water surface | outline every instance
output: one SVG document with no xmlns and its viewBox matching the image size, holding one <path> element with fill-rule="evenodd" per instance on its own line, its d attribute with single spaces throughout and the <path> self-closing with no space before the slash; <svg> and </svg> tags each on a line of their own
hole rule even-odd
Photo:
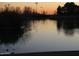
<svg viewBox="0 0 79 59">
<path fill-rule="evenodd" d="M 0 53 L 12 53 L 10 52 L 19 53 L 25 53 L 36 52 L 40 52 L 55 51 L 69 51 L 74 50 L 72 51 L 77 50 L 79 50 L 79 32 L 78 28 L 68 27 L 68 25 L 64 23 L 62 27 L 60 21 L 59 23 L 55 20 L 45 19 L 47 20 L 33 20 L 28 23 L 28 25 L 26 22 L 26 24 L 23 35 L 17 40 L 15 40 L 15 43 L 4 43 L 6 42 L 0 43 Z"/>
</svg>

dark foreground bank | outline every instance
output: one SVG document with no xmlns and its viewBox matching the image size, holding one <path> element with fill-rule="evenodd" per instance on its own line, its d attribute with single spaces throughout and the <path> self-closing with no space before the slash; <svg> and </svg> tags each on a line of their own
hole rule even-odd
<svg viewBox="0 0 79 59">
<path fill-rule="evenodd" d="M 40 52 L 32 53 L 28 53 L 16 54 L 13 53 L 9 54 L 4 54 L 0 55 L 1 56 L 79 56 L 79 51 L 58 51 L 54 52 Z"/>
</svg>

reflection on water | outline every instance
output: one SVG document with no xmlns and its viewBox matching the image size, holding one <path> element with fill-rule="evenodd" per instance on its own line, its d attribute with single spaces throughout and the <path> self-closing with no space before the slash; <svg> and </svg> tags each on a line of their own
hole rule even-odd
<svg viewBox="0 0 79 59">
<path fill-rule="evenodd" d="M 75 18 L 71 17 L 68 17 L 70 18 L 58 18 L 57 21 L 57 27 L 59 31 L 62 29 L 63 29 L 65 34 L 68 35 L 73 35 L 75 31 L 75 29 L 79 29 L 79 19 L 78 21 L 79 18 L 73 17 Z"/>
<path fill-rule="evenodd" d="M 24 25 L 18 28 L 11 26 L 7 25 L 0 27 L 0 44 L 10 44 L 10 43 L 14 44 L 18 41 L 18 37 L 19 39 L 25 31 L 26 32 L 30 30 L 30 21 L 28 22 L 26 21 Z"/>
<path fill-rule="evenodd" d="M 4 24 L 0 24 L 1 28 L 0 26 L 0 52 L 4 53 L 5 52 L 9 52 L 10 48 L 12 50 L 14 50 L 16 49 L 11 47 L 15 46 L 18 41 L 20 41 L 20 39 L 23 35 L 25 31 L 26 34 L 28 30 L 29 32 L 30 28 L 30 21 L 25 21 L 27 22 L 23 21 L 26 23 L 23 23 L 23 25 L 19 27 L 16 27 L 10 24 L 10 26 L 8 23 Z M 26 37 L 27 39 L 29 35 L 27 33 Z M 8 24 L 8 25 L 7 26 L 7 24 Z"/>
<path fill-rule="evenodd" d="M 36 20 L 24 21 L 23 26 L 21 26 L 21 28 L 17 31 L 16 32 L 15 28 L 13 31 L 12 27 L 7 28 L 9 29 L 0 30 L 0 53 L 7 53 L 5 52 L 12 53 L 10 52 L 15 53 L 24 53 L 37 52 L 52 51 L 60 51 L 75 50 L 79 50 L 79 35 L 78 37 L 79 33 L 78 35 L 79 22 L 76 20 L 72 19 L 73 20 L 71 21 L 67 21 L 68 19 L 57 19 L 57 22 L 56 20 L 52 20 L 48 19 L 46 20 Z M 74 35 L 73 36 L 69 36 L 70 35 Z M 70 18 L 69 18 L 70 20 L 71 20 Z M 17 34 L 15 33 L 17 32 Z M 65 35 L 69 35 L 67 36 Z M 22 29 L 23 28 L 25 29 Z"/>
</svg>

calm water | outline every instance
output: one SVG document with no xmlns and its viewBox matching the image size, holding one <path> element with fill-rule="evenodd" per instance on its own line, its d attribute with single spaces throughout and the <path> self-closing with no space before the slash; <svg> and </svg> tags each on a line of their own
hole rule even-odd
<svg viewBox="0 0 79 59">
<path fill-rule="evenodd" d="M 62 28 L 61 23 L 56 22 L 58 21 L 52 20 L 46 19 L 48 20 L 42 21 L 44 20 L 41 20 L 37 21 L 39 20 L 30 21 L 27 26 L 27 23 L 23 34 L 18 40 L 15 40 L 15 43 L 4 43 L 4 42 L 0 44 L 0 53 L 12 53 L 10 52 L 19 53 L 25 53 L 36 52 L 40 52 L 55 51 L 68 51 L 75 50 L 79 50 L 79 32 L 78 28 L 71 27 L 67 27 L 70 26 L 68 23 L 65 25 L 64 24 Z M 66 25 L 68 24 L 68 26 Z"/>
</svg>

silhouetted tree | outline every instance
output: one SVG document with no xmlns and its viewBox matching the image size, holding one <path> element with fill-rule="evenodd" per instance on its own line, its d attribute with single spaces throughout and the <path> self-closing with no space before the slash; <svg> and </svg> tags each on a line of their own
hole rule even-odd
<svg viewBox="0 0 79 59">
<path fill-rule="evenodd" d="M 16 12 L 21 13 L 20 8 L 21 7 L 16 7 L 16 11 L 15 9 Z"/>
<path fill-rule="evenodd" d="M 66 7 L 71 7 L 75 6 L 75 3 L 73 2 L 68 2 L 63 6 Z"/>
<path fill-rule="evenodd" d="M 61 14 L 61 11 L 62 7 L 60 6 L 58 6 L 57 11 L 58 14 Z"/>
<path fill-rule="evenodd" d="M 42 14 L 45 15 L 46 15 L 46 12 L 44 10 Z"/>
<path fill-rule="evenodd" d="M 63 7 L 59 6 L 58 6 L 57 10 L 57 14 L 61 14 L 61 13 L 65 15 L 66 14 L 67 15 L 71 15 L 69 14 L 74 15 L 79 13 L 79 7 L 73 2 L 68 2 L 66 3 L 65 3 Z"/>
<path fill-rule="evenodd" d="M 74 13 L 75 7 L 76 6 L 74 2 L 69 2 L 67 3 L 63 6 L 67 9 L 67 13 L 70 14 Z"/>
</svg>

